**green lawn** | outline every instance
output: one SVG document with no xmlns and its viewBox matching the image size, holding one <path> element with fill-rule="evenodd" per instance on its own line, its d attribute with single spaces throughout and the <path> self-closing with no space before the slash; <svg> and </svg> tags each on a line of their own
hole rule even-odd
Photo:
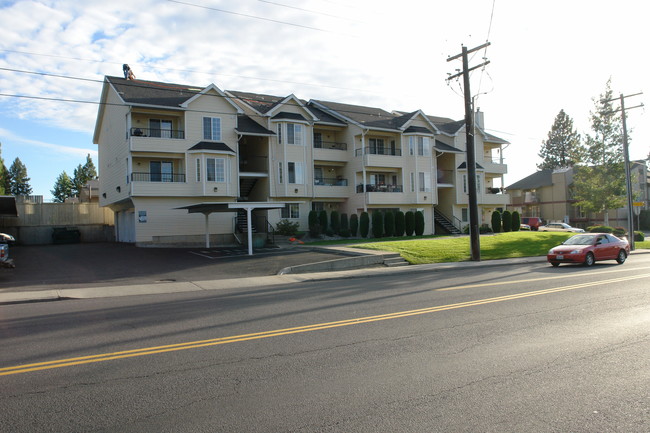
<svg viewBox="0 0 650 433">
<path fill-rule="evenodd" d="M 412 264 L 454 262 L 470 260 L 470 237 L 443 237 L 428 239 L 390 241 L 359 244 L 349 246 L 362 248 L 396 252 L 400 253 L 405 260 Z M 492 235 L 484 235 L 480 237 L 481 251 L 481 259 L 485 260 L 546 255 L 549 249 L 561 243 L 572 235 L 567 233 L 537 232 L 511 232 Z"/>
</svg>

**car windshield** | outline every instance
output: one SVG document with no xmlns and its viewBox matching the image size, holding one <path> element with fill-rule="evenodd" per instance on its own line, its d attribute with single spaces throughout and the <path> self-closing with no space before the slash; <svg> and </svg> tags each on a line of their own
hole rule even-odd
<svg viewBox="0 0 650 433">
<path fill-rule="evenodd" d="M 595 236 L 591 235 L 578 235 L 570 238 L 566 240 L 563 244 L 566 245 L 590 245 L 594 243 Z"/>
</svg>

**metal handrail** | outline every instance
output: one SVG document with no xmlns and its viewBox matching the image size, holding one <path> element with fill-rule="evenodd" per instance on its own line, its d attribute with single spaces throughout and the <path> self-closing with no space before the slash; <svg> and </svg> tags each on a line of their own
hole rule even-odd
<svg viewBox="0 0 650 433">
<path fill-rule="evenodd" d="M 401 149 L 395 148 L 397 149 L 392 149 L 388 147 L 379 148 L 375 147 L 366 147 L 364 148 L 360 148 L 355 150 L 355 156 L 360 156 L 363 154 L 379 155 L 390 156 L 401 156 L 402 154 Z"/>
<path fill-rule="evenodd" d="M 314 141 L 314 145 L 313 146 L 314 148 L 323 149 L 332 149 L 346 151 L 347 149 L 347 143 L 343 142 L 327 141 Z"/>
<path fill-rule="evenodd" d="M 314 181 L 314 185 L 319 186 L 348 186 L 348 180 L 346 179 L 340 178 L 315 178 Z"/>
<path fill-rule="evenodd" d="M 186 180 L 186 174 L 168 173 L 160 173 L 138 172 L 131 172 L 131 181 L 138 182 L 161 182 L 180 183 L 184 183 Z"/>
<path fill-rule="evenodd" d="M 393 193 L 399 193 L 403 192 L 403 185 L 385 185 L 365 184 L 365 192 L 370 192 Z M 356 188 L 357 193 L 364 193 L 364 184 L 358 184 Z"/>
<path fill-rule="evenodd" d="M 157 128 L 148 128 L 132 127 L 130 130 L 130 136 L 135 137 L 148 137 L 168 139 L 184 139 L 184 130 L 173 130 Z"/>
</svg>

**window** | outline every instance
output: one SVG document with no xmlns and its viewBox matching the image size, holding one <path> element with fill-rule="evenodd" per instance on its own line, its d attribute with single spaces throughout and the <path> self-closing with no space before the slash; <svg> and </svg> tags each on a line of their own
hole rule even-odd
<svg viewBox="0 0 650 433">
<path fill-rule="evenodd" d="M 203 119 L 204 139 L 209 140 L 217 141 L 221 140 L 221 119 L 214 117 L 204 117 Z"/>
<path fill-rule="evenodd" d="M 430 143 L 430 139 L 427 137 L 417 137 L 418 151 L 418 155 L 421 156 L 429 156 Z"/>
<path fill-rule="evenodd" d="M 291 124 L 287 124 L 287 143 L 294 145 L 303 145 L 303 128 L 301 124 L 293 124 L 289 123 Z"/>
<path fill-rule="evenodd" d="M 196 181 L 199 182 L 201 181 L 201 162 L 200 158 L 197 158 L 196 161 Z"/>
<path fill-rule="evenodd" d="M 304 184 L 304 179 L 303 164 L 299 162 L 288 162 L 288 184 Z"/>
<path fill-rule="evenodd" d="M 369 138 L 369 153 L 372 154 L 376 154 L 381 155 L 385 154 L 384 141 L 383 139 L 375 139 L 371 138 L 370 140 Z"/>
<path fill-rule="evenodd" d="M 277 129 L 278 143 L 281 144 L 282 144 L 282 125 L 281 123 L 277 125 Z"/>
<path fill-rule="evenodd" d="M 411 156 L 415 155 L 415 137 L 413 136 L 409 136 L 409 155 Z"/>
<path fill-rule="evenodd" d="M 223 158 L 206 158 L 206 180 L 210 182 L 225 182 L 226 164 L 226 160 Z"/>
<path fill-rule="evenodd" d="M 324 185 L 325 181 L 323 173 L 323 168 L 321 167 L 315 167 L 314 170 L 314 184 L 317 185 Z"/>
<path fill-rule="evenodd" d="M 313 139 L 314 141 L 314 148 L 322 148 L 322 143 L 323 145 L 322 138 L 322 133 L 316 133 L 315 131 Z"/>
<path fill-rule="evenodd" d="M 284 163 L 280 162 L 278 164 L 278 181 L 281 185 L 283 182 L 283 164 Z"/>
<path fill-rule="evenodd" d="M 468 193 L 468 188 L 467 175 L 463 174 L 463 191 L 464 193 Z M 480 194 L 481 189 L 480 176 L 478 173 L 476 176 L 476 189 Z"/>
<path fill-rule="evenodd" d="M 427 172 L 419 172 L 419 191 L 422 192 L 430 192 L 431 190 L 431 173 Z"/>
<path fill-rule="evenodd" d="M 468 222 L 468 208 L 461 208 L 461 221 L 464 222 Z"/>
<path fill-rule="evenodd" d="M 413 172 L 411 172 L 410 175 L 410 188 L 411 192 L 415 192 L 415 177 Z"/>
<path fill-rule="evenodd" d="M 150 136 L 153 137 L 168 138 L 172 138 L 172 120 L 149 119 Z"/>
<path fill-rule="evenodd" d="M 322 211 L 325 209 L 324 204 L 325 206 L 324 202 L 312 202 L 312 210 L 318 212 Z"/>
<path fill-rule="evenodd" d="M 173 166 L 172 162 L 160 161 L 150 161 L 150 182 L 173 182 Z"/>
<path fill-rule="evenodd" d="M 297 219 L 300 217 L 299 214 L 299 204 L 286 203 L 284 208 L 281 209 L 281 218 Z"/>
</svg>

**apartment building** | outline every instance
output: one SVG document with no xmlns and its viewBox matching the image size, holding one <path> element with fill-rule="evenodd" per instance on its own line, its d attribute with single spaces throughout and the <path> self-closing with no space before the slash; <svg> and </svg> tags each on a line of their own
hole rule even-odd
<svg viewBox="0 0 650 433">
<path fill-rule="evenodd" d="M 468 222 L 467 173 L 464 123 L 428 115 L 419 110 L 408 113 L 320 100 L 303 100 L 294 95 L 277 96 L 235 91 L 223 91 L 213 84 L 203 87 L 105 77 L 93 142 L 99 145 L 100 204 L 111 208 L 116 214 L 116 239 L 143 245 L 201 241 L 204 236 L 218 244 L 229 244 L 235 241 L 239 221 L 247 218 L 246 209 L 260 232 L 286 218 L 298 222 L 301 230 L 306 230 L 309 210 L 337 211 L 348 214 L 377 210 L 421 210 L 425 216 L 425 234 L 443 230 L 461 230 Z M 477 111 L 475 136 L 478 198 L 482 221 L 488 224 L 492 210 L 505 208 L 510 199 L 503 191 L 503 176 L 507 171 L 502 151 L 509 143 L 484 131 L 483 113 Z"/>
<path fill-rule="evenodd" d="M 507 187 L 508 194 L 511 198 L 511 208 L 518 211 L 522 216 L 539 217 L 545 221 L 562 221 L 576 227 L 585 228 L 592 225 L 604 224 L 604 213 L 592 214 L 586 214 L 579 206 L 575 206 L 576 201 L 573 197 L 573 179 L 576 168 L 561 168 L 554 170 L 542 170 L 534 173 L 518 181 Z M 648 200 L 650 188 L 650 179 L 645 161 L 631 161 L 631 178 L 632 194 L 636 216 L 643 209 L 648 209 Z M 627 227 L 627 206 L 619 209 L 613 209 L 609 211 L 608 218 L 610 225 Z"/>
</svg>

